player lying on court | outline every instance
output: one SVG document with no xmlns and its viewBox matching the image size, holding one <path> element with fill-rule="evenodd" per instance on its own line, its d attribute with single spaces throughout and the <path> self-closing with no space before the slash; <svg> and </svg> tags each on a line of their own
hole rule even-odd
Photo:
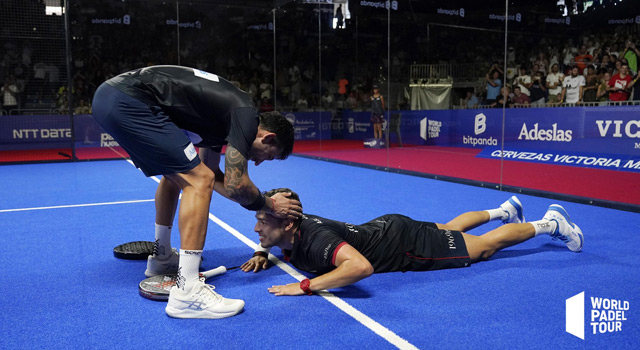
<svg viewBox="0 0 640 350">
<path fill-rule="evenodd" d="M 302 295 L 352 284 L 375 273 L 398 271 L 420 271 L 462 267 L 490 258 L 498 250 L 524 242 L 538 235 L 545 234 L 564 242 L 571 251 L 579 252 L 583 244 L 583 236 L 579 227 L 572 222 L 564 209 L 560 205 L 552 204 L 541 220 L 524 223 L 523 207 L 517 197 L 513 196 L 496 209 L 467 212 L 458 216 L 446 224 L 416 221 L 406 216 L 395 214 L 382 216 L 361 225 L 355 225 L 306 214 L 297 219 L 280 219 L 260 210 L 256 214 L 257 222 L 254 229 L 260 236 L 260 243 L 253 257 L 241 266 L 242 271 L 257 271 L 268 268 L 267 252 L 270 247 L 277 246 L 283 250 L 286 259 L 297 268 L 319 275 L 311 280 L 306 279 L 299 283 L 272 286 L 268 291 L 276 295 Z M 471 235 L 463 232 L 494 220 L 502 220 L 505 224 L 480 236 Z M 292 198 L 299 199 L 298 195 L 289 189 L 276 189 L 265 193 L 268 197 L 281 192 L 290 192 Z"/>
<path fill-rule="evenodd" d="M 291 123 L 278 113 L 258 113 L 249 95 L 217 75 L 186 67 L 174 66 L 151 66 L 121 74 L 103 83 L 96 91 L 93 101 L 93 117 L 120 145 L 146 176 L 163 175 L 155 194 L 156 217 L 154 254 L 148 257 L 146 277 L 177 273 L 176 286 L 171 289 L 166 311 L 169 316 L 183 318 L 218 318 L 232 316 L 242 311 L 245 301 L 224 298 L 213 291 L 213 287 L 199 280 L 199 268 L 207 231 L 209 209 L 213 190 L 251 210 L 264 212 L 282 218 L 295 218 L 301 215 L 302 209 L 299 202 L 284 195 L 265 197 L 248 177 L 248 161 L 254 161 L 256 165 L 268 160 L 287 158 L 293 149 L 294 133 Z M 171 230 L 181 191 L 182 197 L 179 211 L 180 253 L 171 247 Z M 224 174 L 219 167 L 220 151 L 226 145 Z M 194 146 L 201 147 L 199 156 Z"/>
</svg>

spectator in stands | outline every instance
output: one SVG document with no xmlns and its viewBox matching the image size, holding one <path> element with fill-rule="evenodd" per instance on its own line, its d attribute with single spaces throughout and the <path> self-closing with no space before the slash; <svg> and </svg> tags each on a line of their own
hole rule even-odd
<svg viewBox="0 0 640 350">
<path fill-rule="evenodd" d="M 595 72 L 595 68 L 592 64 L 587 67 L 587 73 L 585 77 L 586 84 L 583 90 L 583 102 L 593 102 L 597 101 L 597 92 L 599 81 L 597 76 Z"/>
<path fill-rule="evenodd" d="M 562 90 L 562 83 L 565 75 L 559 72 L 559 65 L 554 63 L 551 67 L 551 73 L 548 74 L 546 78 L 546 86 L 548 89 L 549 94 L 548 97 L 548 103 L 557 103 L 560 101 L 560 97 Z"/>
<path fill-rule="evenodd" d="M 530 75 L 527 74 L 527 70 L 525 66 L 521 66 L 519 70 L 520 72 L 519 76 L 516 78 L 515 85 L 519 87 L 521 91 L 524 95 L 530 96 L 529 88 L 530 88 L 532 84 L 532 80 Z"/>
<path fill-rule="evenodd" d="M 80 98 L 77 105 L 74 110 L 74 114 L 91 114 L 91 108 L 89 104 L 86 99 L 82 98 Z"/>
<path fill-rule="evenodd" d="M 640 57 L 640 51 L 632 40 L 627 40 L 625 49 L 621 55 L 625 59 L 626 59 L 629 65 L 630 73 L 634 74 L 638 72 L 638 57 Z"/>
<path fill-rule="evenodd" d="M 485 76 L 487 83 L 487 95 L 485 100 L 485 104 L 492 105 L 496 102 L 497 97 L 500 93 L 502 85 L 502 80 L 500 80 L 500 76 L 504 73 L 497 64 L 498 63 L 494 63 L 491 68 L 489 72 Z"/>
<path fill-rule="evenodd" d="M 539 52 L 537 57 L 534 61 L 534 65 L 538 65 L 538 70 L 534 70 L 532 73 L 534 76 L 537 71 L 538 71 L 542 72 L 543 76 L 547 74 L 547 70 L 549 66 L 549 62 L 546 58 L 546 57 L 545 53 L 541 51 L 542 52 Z"/>
<path fill-rule="evenodd" d="M 612 70 L 613 68 L 613 66 L 611 62 L 611 58 L 609 54 L 610 53 L 604 52 L 602 55 L 601 60 L 599 66 L 601 68 L 603 68 L 607 70 Z"/>
<path fill-rule="evenodd" d="M 593 59 L 593 56 L 588 53 L 587 50 L 587 46 L 585 45 L 581 45 L 578 53 L 574 58 L 575 65 L 578 67 L 580 72 L 582 72 L 586 67 Z"/>
<path fill-rule="evenodd" d="M 510 108 L 512 104 L 512 100 L 510 96 L 510 89 L 508 86 L 504 86 L 501 90 L 501 94 L 498 95 L 495 102 L 490 106 L 492 106 L 496 108 L 504 108 L 502 107 Z"/>
<path fill-rule="evenodd" d="M 521 89 L 519 85 L 514 86 L 514 95 L 512 99 L 512 103 L 519 105 L 529 105 L 530 103 L 530 98 L 526 94 L 522 93 Z"/>
<path fill-rule="evenodd" d="M 571 74 L 564 78 L 562 86 L 563 86 L 562 91 L 559 102 L 572 103 L 570 104 L 581 103 L 583 96 L 583 90 L 586 83 L 585 81 L 585 77 L 579 73 L 580 70 L 578 66 L 573 66 L 571 70 Z"/>
<path fill-rule="evenodd" d="M 473 90 L 470 90 L 466 92 L 466 96 L 463 100 L 463 106 L 470 109 L 477 108 L 479 101 Z"/>
<path fill-rule="evenodd" d="M 610 101 L 609 100 L 609 85 L 608 85 L 611 78 L 611 74 L 606 70 L 604 70 L 602 77 L 599 81 L 596 97 L 597 101 L 604 102 Z"/>
<path fill-rule="evenodd" d="M 544 106 L 545 102 L 545 97 L 547 89 L 546 90 L 544 79 L 542 72 L 536 72 L 533 78 L 533 82 L 530 89 L 530 97 L 531 105 L 535 107 L 540 107 Z"/>
<path fill-rule="evenodd" d="M 16 83 L 14 75 L 10 75 L 5 78 L 4 85 L 0 89 L 0 93 L 2 96 L 2 108 L 5 114 L 10 114 L 12 109 L 18 109 L 19 93 L 19 89 Z"/>
<path fill-rule="evenodd" d="M 353 109 L 357 107 L 357 101 L 354 91 L 350 92 L 345 102 L 345 108 L 349 109 Z"/>
<path fill-rule="evenodd" d="M 332 93 L 327 89 L 325 89 L 324 93 L 321 99 L 322 101 L 322 107 L 325 108 L 333 108 L 334 102 L 334 98 Z"/>
<path fill-rule="evenodd" d="M 609 82 L 609 97 L 610 101 L 614 101 L 618 102 L 622 101 L 626 101 L 629 99 L 632 80 L 631 76 L 629 74 L 629 68 L 628 64 L 622 63 L 618 74 L 613 75 Z"/>
<path fill-rule="evenodd" d="M 271 103 L 269 99 L 265 96 L 264 96 L 260 104 L 259 109 L 261 113 L 274 111 L 274 107 Z"/>
</svg>

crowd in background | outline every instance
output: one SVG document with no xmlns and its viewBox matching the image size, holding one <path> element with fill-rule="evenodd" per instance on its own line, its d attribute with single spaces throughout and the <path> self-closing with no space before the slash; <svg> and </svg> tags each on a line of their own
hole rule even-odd
<svg viewBox="0 0 640 350">
<path fill-rule="evenodd" d="M 358 38 L 354 38 L 350 32 L 325 26 L 322 41 L 317 40 L 318 23 L 307 18 L 317 15 L 310 6 L 286 15 L 286 21 L 279 21 L 276 44 L 271 29 L 254 29 L 254 24 L 271 22 L 270 12 L 253 14 L 245 12 L 240 16 L 229 7 L 215 7 L 216 11 L 204 11 L 198 7 L 181 9 L 181 19 L 202 18 L 201 28 L 183 28 L 177 37 L 175 26 L 167 24 L 167 19 L 175 17 L 175 5 L 150 2 L 138 7 L 129 4 L 125 11 L 134 19 L 144 18 L 143 23 L 115 26 L 91 24 L 91 18 L 101 15 L 108 17 L 113 9 L 108 3 L 94 4 L 95 14 L 72 9 L 71 81 L 74 113 L 89 113 L 93 92 L 102 82 L 118 74 L 132 69 L 155 64 L 180 64 L 215 73 L 226 78 L 250 94 L 261 110 L 281 109 L 298 110 L 341 107 L 353 109 L 368 108 L 373 84 L 401 83 L 407 85 L 409 65 L 416 63 L 439 63 L 450 64 L 495 62 L 488 73 L 478 71 L 472 79 L 485 82 L 486 87 L 468 92 L 462 103 L 466 106 L 485 105 L 500 105 L 498 96 L 507 95 L 502 103 L 518 105 L 558 103 L 565 85 L 572 81 L 572 67 L 577 66 L 584 83 L 577 102 L 607 101 L 618 92 L 610 89 L 612 80 L 621 73 L 622 65 L 627 63 L 631 82 L 638 79 L 638 34 L 623 27 L 602 31 L 552 36 L 516 34 L 510 37 L 511 45 L 506 53 L 507 71 L 503 71 L 505 53 L 495 44 L 499 34 L 443 29 L 433 33 L 430 44 L 425 39 L 425 34 L 410 27 L 395 26 L 392 38 L 386 38 L 387 27 L 374 19 L 360 21 Z M 68 114 L 68 88 L 64 47 L 64 41 L 58 41 L 58 47 L 51 48 L 51 44 L 17 35 L 18 39 L 4 41 L 0 57 L 0 78 L 4 83 L 1 91 L 4 115 L 19 109 L 26 110 L 46 109 Z M 3 11 L 36 11 L 52 32 L 64 29 L 63 17 L 45 16 L 41 0 L 29 0 L 24 2 L 2 2 Z M 10 37 L 13 32 L 28 31 L 30 25 L 19 18 L 3 24 L 3 37 Z M 628 82 L 626 99 L 639 100 L 640 89 L 630 90 Z M 564 92 L 563 102 L 574 101 L 572 86 Z M 323 23 L 330 23 L 333 13 L 321 13 Z M 387 39 L 391 41 L 392 52 L 387 57 Z M 274 45 L 277 52 L 274 72 Z"/>
</svg>

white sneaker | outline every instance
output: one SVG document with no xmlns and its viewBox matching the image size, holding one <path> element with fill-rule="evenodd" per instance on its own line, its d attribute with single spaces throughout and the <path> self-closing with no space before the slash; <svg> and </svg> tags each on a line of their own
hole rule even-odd
<svg viewBox="0 0 640 350">
<path fill-rule="evenodd" d="M 195 284 L 190 292 L 185 293 L 176 286 L 172 287 L 170 291 L 168 303 L 165 309 L 166 313 L 171 317 L 178 318 L 196 318 L 215 319 L 229 317 L 237 314 L 242 311 L 245 304 L 244 300 L 234 299 L 228 299 L 223 297 L 214 291 L 214 286 L 206 284 L 201 281 Z"/>
<path fill-rule="evenodd" d="M 509 223 L 524 223 L 525 221 L 522 204 L 516 196 L 512 196 L 499 207 L 507 214 L 507 218 L 502 221 L 506 224 Z"/>
<path fill-rule="evenodd" d="M 564 208 L 557 204 L 552 204 L 548 209 L 543 219 L 557 222 L 557 228 L 550 234 L 554 240 L 558 239 L 564 242 L 571 251 L 578 252 L 582 249 L 584 238 L 581 229 L 574 223 L 570 219 L 568 214 Z"/>
<path fill-rule="evenodd" d="M 175 248 L 172 248 L 171 256 L 170 255 L 164 259 L 160 259 L 155 255 L 149 255 L 147 263 L 147 268 L 145 272 L 145 277 L 151 277 L 159 275 L 173 275 L 177 274 L 179 263 L 179 254 Z"/>
</svg>

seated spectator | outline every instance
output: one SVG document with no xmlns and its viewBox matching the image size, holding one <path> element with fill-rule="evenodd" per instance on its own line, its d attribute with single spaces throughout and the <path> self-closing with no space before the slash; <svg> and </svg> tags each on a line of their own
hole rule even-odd
<svg viewBox="0 0 640 350">
<path fill-rule="evenodd" d="M 530 104 L 530 98 L 522 92 L 520 86 L 516 85 L 514 88 L 514 95 L 511 101 L 515 104 L 523 105 L 527 105 Z"/>
<path fill-rule="evenodd" d="M 463 100 L 463 106 L 470 109 L 477 108 L 479 101 L 477 97 L 474 92 L 471 90 L 466 92 L 466 96 Z"/>
<path fill-rule="evenodd" d="M 504 86 L 501 90 L 501 94 L 498 95 L 495 102 L 492 105 L 493 107 L 498 108 L 504 108 L 502 107 L 510 108 L 512 104 L 512 100 L 510 96 L 510 89 L 508 86 Z"/>
</svg>

